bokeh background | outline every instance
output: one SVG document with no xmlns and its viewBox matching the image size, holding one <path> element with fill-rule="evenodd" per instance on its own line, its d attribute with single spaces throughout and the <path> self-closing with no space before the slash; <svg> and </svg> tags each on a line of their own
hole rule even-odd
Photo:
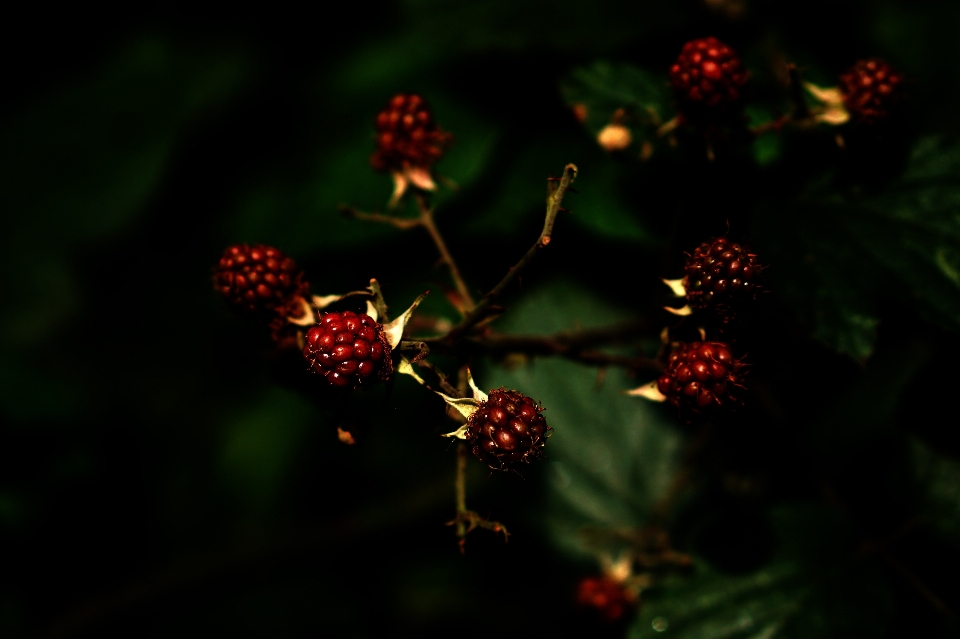
<svg viewBox="0 0 960 639">
<path fill-rule="evenodd" d="M 960 463 L 953 402 L 960 302 L 957 151 L 960 66 L 955 64 L 960 7 L 929 0 L 592 2 L 410 0 L 345 4 L 304 14 L 278 8 L 211 10 L 164 4 L 100 16 L 78 8 L 11 19 L 2 44 L 7 98 L 0 105 L 0 254 L 4 285 L 0 321 L 0 635 L 7 637 L 203 636 L 274 637 L 650 635 L 650 615 L 666 610 L 704 636 L 949 636 L 956 632 Z M 659 276 L 677 276 L 683 250 L 726 229 L 766 250 L 776 285 L 742 342 L 756 359 L 756 409 L 703 465 L 703 478 L 666 522 L 676 547 L 701 559 L 695 594 L 654 594 L 639 618 L 610 624 L 574 604 L 577 581 L 600 570 L 595 547 L 584 543 L 583 525 L 622 529 L 649 523 L 651 506 L 667 491 L 689 436 L 668 411 L 619 394 L 647 380 L 612 370 L 599 386 L 595 370 L 564 361 L 477 361 L 480 386 L 514 386 L 542 401 L 556 433 L 547 448 L 551 457 L 518 479 L 470 463 L 470 507 L 509 525 L 509 544 L 483 530 L 472 533 L 461 557 L 451 527 L 455 452 L 437 434 L 451 429 L 439 400 L 406 378 L 366 397 L 355 418 L 369 427 L 359 446 L 345 446 L 303 372 L 275 354 L 265 332 L 230 315 L 211 289 L 210 271 L 225 246 L 235 242 L 270 243 L 298 259 L 318 294 L 354 290 L 377 276 L 395 310 L 429 287 L 423 315 L 456 318 L 440 293 L 446 277 L 426 236 L 344 219 L 337 204 L 382 209 L 391 181 L 369 169 L 374 115 L 399 90 L 423 94 L 457 142 L 438 168 L 462 187 L 439 194 L 439 222 L 469 282 L 480 292 L 495 283 L 540 232 L 546 177 L 575 161 L 581 174 L 550 248 L 511 291 L 503 332 L 542 333 L 644 317 L 664 323 Z M 888 146 L 907 149 L 868 187 L 824 187 L 831 205 L 805 206 L 803 197 L 844 166 L 830 132 L 762 141 L 709 165 L 694 151 L 659 149 L 650 162 L 605 154 L 568 106 L 602 61 L 639 68 L 660 83 L 683 41 L 714 34 L 739 49 L 755 78 L 756 122 L 777 111 L 776 62 L 795 60 L 811 80 L 827 85 L 857 58 L 882 55 L 909 77 L 911 119 Z M 893 212 L 882 221 L 858 217 L 835 236 L 838 197 L 865 194 L 860 209 Z M 784 551 L 795 565 L 830 565 L 818 583 L 766 568 Z M 893 564 L 865 551 L 864 541 L 891 537 Z M 853 555 L 860 571 L 846 582 L 829 571 Z M 790 544 L 774 531 L 829 541 Z M 641 346 L 656 352 L 658 329 Z M 904 165 L 912 182 L 895 182 Z"/>
</svg>

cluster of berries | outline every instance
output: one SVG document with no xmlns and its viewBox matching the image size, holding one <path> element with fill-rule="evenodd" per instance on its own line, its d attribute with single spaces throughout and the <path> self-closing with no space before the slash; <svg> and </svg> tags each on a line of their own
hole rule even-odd
<svg viewBox="0 0 960 639">
<path fill-rule="evenodd" d="M 720 122 L 738 114 L 743 103 L 743 91 L 749 76 L 739 57 L 732 48 L 714 37 L 690 40 L 684 44 L 680 54 L 668 72 L 681 119 L 695 125 Z M 889 119 L 902 99 L 903 76 L 879 59 L 860 60 L 840 76 L 839 89 L 843 104 L 854 123 L 873 124 Z"/>
<path fill-rule="evenodd" d="M 271 246 L 241 244 L 227 248 L 214 272 L 214 286 L 236 312 L 271 326 L 276 340 L 288 326 L 297 329 L 295 341 L 301 349 L 309 370 L 321 377 L 330 388 L 347 391 L 388 381 L 393 376 L 395 354 L 382 323 L 367 313 L 350 311 L 323 312 L 307 299 L 309 289 L 304 274 L 289 257 Z M 475 455 L 492 469 L 513 470 L 542 456 L 546 440 L 552 430 L 546 423 L 539 404 L 517 391 L 500 388 L 491 391 L 485 400 L 479 402 L 468 421 L 464 437 Z M 376 149 L 370 161 L 377 170 L 400 171 L 414 168 L 426 170 L 441 157 L 452 137 L 438 128 L 424 100 L 418 95 L 398 94 L 376 118 Z"/>
<path fill-rule="evenodd" d="M 685 275 L 681 282 L 689 310 L 705 320 L 713 321 L 720 331 L 733 322 L 743 304 L 755 298 L 760 287 L 759 282 L 762 270 L 754 255 L 740 245 L 723 237 L 699 245 L 687 258 L 684 269 Z M 725 342 L 709 341 L 675 343 L 664 371 L 656 383 L 656 389 L 688 419 L 713 412 L 717 409 L 738 403 L 737 389 L 741 389 L 745 365 L 742 360 L 734 358 L 731 346 Z"/>
</svg>

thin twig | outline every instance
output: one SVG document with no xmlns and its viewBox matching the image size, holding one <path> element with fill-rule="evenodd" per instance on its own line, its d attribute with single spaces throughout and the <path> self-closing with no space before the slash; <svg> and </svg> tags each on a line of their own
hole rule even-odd
<svg viewBox="0 0 960 639">
<path fill-rule="evenodd" d="M 476 528 L 483 528 L 498 533 L 502 533 L 506 542 L 509 537 L 509 533 L 504 525 L 496 521 L 491 521 L 483 518 L 475 512 L 466 509 L 466 475 L 467 449 L 466 445 L 461 443 L 457 448 L 457 469 L 455 483 L 456 505 L 456 517 L 447 524 L 455 526 L 461 555 L 465 553 L 465 544 L 467 534 Z"/>
<path fill-rule="evenodd" d="M 366 213 L 350 207 L 344 206 L 340 206 L 340 211 L 347 216 L 360 220 L 388 224 L 400 229 L 409 229 L 421 225 L 421 220 L 418 218 L 403 218 L 375 213 Z"/>
<path fill-rule="evenodd" d="M 549 245 L 556 216 L 560 211 L 563 198 L 568 188 L 577 175 L 577 167 L 569 163 L 564 169 L 562 177 L 557 181 L 548 181 L 550 191 L 547 200 L 547 207 L 544 226 L 538 239 L 517 264 L 513 266 L 497 285 L 491 288 L 458 325 L 454 327 L 446 337 L 446 341 L 452 342 L 483 319 L 485 311 L 496 298 L 500 296 L 509 285 L 543 248 Z"/>
<path fill-rule="evenodd" d="M 882 548 L 877 552 L 883 560 L 898 573 L 940 612 L 946 616 L 953 617 L 955 613 L 913 572 L 893 556 L 886 549 Z"/>
<path fill-rule="evenodd" d="M 420 213 L 419 223 L 426 229 L 440 254 L 441 258 L 448 268 L 462 302 L 463 311 L 468 313 L 474 308 L 475 303 L 452 255 L 449 251 L 443 238 L 435 224 L 433 216 L 433 209 L 429 207 L 424 194 L 417 191 L 416 198 Z"/>
</svg>

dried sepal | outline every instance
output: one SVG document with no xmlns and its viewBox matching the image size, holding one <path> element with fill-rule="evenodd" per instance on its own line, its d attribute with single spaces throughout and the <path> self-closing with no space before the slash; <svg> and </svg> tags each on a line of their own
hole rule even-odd
<svg viewBox="0 0 960 639">
<path fill-rule="evenodd" d="M 681 316 L 688 316 L 693 313 L 693 309 L 689 305 L 685 305 L 684 307 L 678 309 L 670 307 L 664 306 L 664 310 L 674 315 Z"/>
<path fill-rule="evenodd" d="M 391 348 L 395 348 L 400 344 L 406 324 L 408 323 L 414 311 L 429 292 L 429 290 L 416 298 L 410 307 L 395 319 L 383 325 L 383 330 L 387 340 Z"/>
<path fill-rule="evenodd" d="M 391 171 L 394 184 L 394 191 L 388 203 L 388 209 L 395 209 L 411 185 L 414 187 L 424 191 L 436 192 L 437 186 L 433 179 L 429 168 L 417 166 L 411 166 L 407 165 L 401 170 L 395 170 Z"/>
<path fill-rule="evenodd" d="M 819 108 L 813 110 L 814 118 L 817 122 L 821 122 L 835 126 L 843 124 L 850 120 L 850 114 L 844 103 L 844 98 L 839 87 L 824 88 L 805 81 L 804 86 L 811 95 L 823 105 Z"/>
<path fill-rule="evenodd" d="M 642 397 L 650 401 L 660 403 L 665 402 L 667 398 L 658 388 L 658 384 L 657 380 L 655 380 L 637 388 L 623 392 L 627 395 Z"/>
<path fill-rule="evenodd" d="M 478 402 L 484 402 L 488 400 L 488 395 L 477 386 L 472 376 L 472 373 L 468 367 L 467 372 L 467 382 L 472 391 L 474 400 Z"/>
<path fill-rule="evenodd" d="M 662 279 L 662 282 L 670 288 L 673 294 L 677 297 L 686 297 L 686 289 L 683 284 L 684 278 L 671 280 Z"/>
<path fill-rule="evenodd" d="M 403 356 L 402 355 L 396 369 L 397 374 L 404 374 L 413 377 L 416 381 L 422 385 L 426 385 L 426 383 L 416 372 L 410 360 Z"/>
<path fill-rule="evenodd" d="M 309 302 L 302 297 L 299 297 L 293 302 L 301 308 L 301 312 L 299 316 L 290 315 L 286 318 L 289 323 L 299 326 L 307 327 L 313 325 L 316 321 L 316 316 L 313 308 Z"/>
</svg>

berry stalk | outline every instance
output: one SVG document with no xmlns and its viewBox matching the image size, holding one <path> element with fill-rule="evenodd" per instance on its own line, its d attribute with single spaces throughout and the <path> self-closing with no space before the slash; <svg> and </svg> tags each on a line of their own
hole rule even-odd
<svg viewBox="0 0 960 639">
<path fill-rule="evenodd" d="M 561 205 L 564 197 L 577 175 L 577 166 L 568 163 L 564 169 L 562 177 L 558 179 L 552 179 L 548 182 L 551 191 L 548 196 L 544 227 L 538 239 L 517 264 L 513 266 L 503 278 L 487 293 L 483 297 L 467 315 L 464 319 L 447 334 L 445 341 L 450 342 L 454 341 L 483 319 L 488 308 L 493 301 L 502 294 L 512 281 L 518 277 L 520 273 L 536 256 L 542 249 L 549 245 L 556 216 L 562 209 Z"/>
</svg>

